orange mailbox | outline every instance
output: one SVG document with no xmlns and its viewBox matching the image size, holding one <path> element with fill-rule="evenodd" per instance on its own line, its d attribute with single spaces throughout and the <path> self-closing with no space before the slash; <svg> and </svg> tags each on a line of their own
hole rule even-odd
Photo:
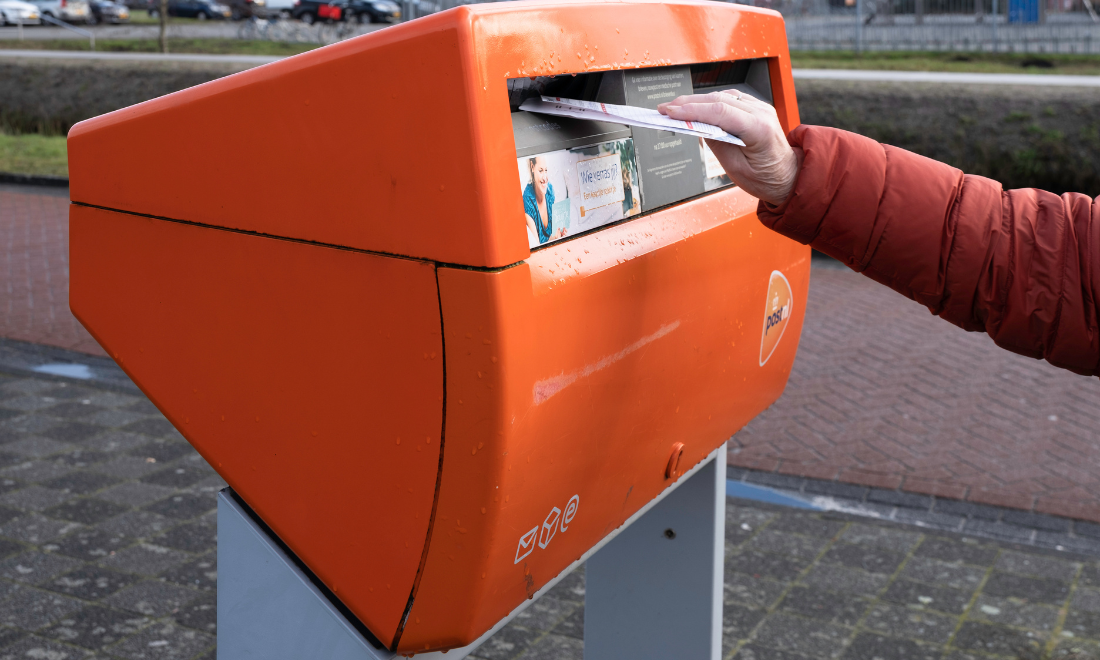
<svg viewBox="0 0 1100 660">
<path fill-rule="evenodd" d="M 810 250 L 759 226 L 755 199 L 730 184 L 697 139 L 616 125 L 526 115 L 518 106 L 539 93 L 652 106 L 685 92 L 737 88 L 773 103 L 786 130 L 799 123 L 783 22 L 777 13 L 739 5 L 686 1 L 621 3 L 533 2 L 463 6 L 234 75 L 80 123 L 69 133 L 72 312 L 277 537 L 382 645 L 401 654 L 460 647 L 473 641 L 579 559 L 779 397 L 790 373 L 803 320 L 809 273 Z"/>
</svg>

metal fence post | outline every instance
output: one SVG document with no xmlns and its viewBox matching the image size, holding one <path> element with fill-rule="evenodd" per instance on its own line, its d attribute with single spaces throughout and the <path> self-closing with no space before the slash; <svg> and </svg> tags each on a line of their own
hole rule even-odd
<svg viewBox="0 0 1100 660">
<path fill-rule="evenodd" d="M 993 52 L 997 52 L 998 46 L 998 35 L 997 31 L 998 15 L 998 0 L 992 0 L 992 11 L 991 15 L 992 29 L 992 48 Z"/>
<path fill-rule="evenodd" d="M 862 55 L 863 49 L 863 4 L 864 0 L 856 0 L 856 52 Z"/>
</svg>

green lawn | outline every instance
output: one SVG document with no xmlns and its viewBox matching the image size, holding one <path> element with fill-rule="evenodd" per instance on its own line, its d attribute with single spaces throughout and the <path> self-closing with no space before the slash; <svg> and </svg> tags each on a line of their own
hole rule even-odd
<svg viewBox="0 0 1100 660">
<path fill-rule="evenodd" d="M 793 66 L 797 68 L 893 70 L 998 73 L 1024 73 L 1045 74 L 1100 75 L 1100 56 L 1092 55 L 1034 54 L 1010 53 L 957 53 L 905 52 L 867 52 L 860 56 L 850 52 L 830 51 L 821 52 L 793 51 L 791 55 Z"/>
<path fill-rule="evenodd" d="M 62 136 L 48 136 L 32 134 L 11 135 L 0 133 L 0 172 L 40 175 L 68 176 L 67 163 L 66 138 Z"/>
</svg>

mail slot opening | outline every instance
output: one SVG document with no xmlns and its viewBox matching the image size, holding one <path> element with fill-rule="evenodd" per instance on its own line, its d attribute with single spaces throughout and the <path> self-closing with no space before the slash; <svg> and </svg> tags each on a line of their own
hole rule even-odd
<svg viewBox="0 0 1100 660">
<path fill-rule="evenodd" d="M 514 78 L 507 81 L 512 124 L 529 247 L 534 249 L 694 198 L 733 185 L 713 153 L 702 139 L 661 130 L 633 127 L 618 123 L 541 114 L 519 109 L 526 100 L 542 96 L 565 98 L 655 109 L 659 104 L 690 93 L 734 90 L 773 103 L 767 59 L 753 59 L 551 76 Z"/>
</svg>

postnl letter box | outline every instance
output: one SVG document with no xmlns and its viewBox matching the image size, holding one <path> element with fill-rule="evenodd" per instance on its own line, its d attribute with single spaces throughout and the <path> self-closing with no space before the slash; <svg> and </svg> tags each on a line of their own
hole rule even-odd
<svg viewBox="0 0 1100 660">
<path fill-rule="evenodd" d="M 759 226 L 754 199 L 725 180 L 696 138 L 526 114 L 517 108 L 524 98 L 543 92 L 652 107 L 683 92 L 738 87 L 773 103 L 786 130 L 798 123 L 783 22 L 777 13 L 731 3 L 681 2 L 524 2 L 464 6 L 260 67 L 81 123 L 69 135 L 71 182 L 71 308 L 101 344 L 273 532 L 383 646 L 406 654 L 468 645 L 607 536 L 781 395 L 795 356 L 808 286 L 809 250 Z"/>
</svg>

